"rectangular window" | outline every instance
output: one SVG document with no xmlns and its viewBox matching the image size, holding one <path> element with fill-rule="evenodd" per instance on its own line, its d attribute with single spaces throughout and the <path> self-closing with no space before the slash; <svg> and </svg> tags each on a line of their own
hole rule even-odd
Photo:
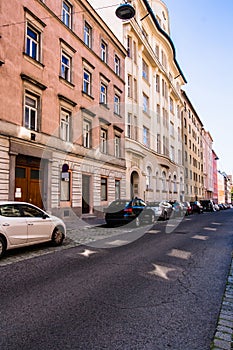
<svg viewBox="0 0 233 350">
<path fill-rule="evenodd" d="M 138 55 L 137 50 L 137 45 L 135 41 L 133 41 L 133 59 L 135 64 L 137 64 L 137 59 Z"/>
<path fill-rule="evenodd" d="M 107 105 L 107 86 L 105 84 L 101 83 L 100 90 L 100 103 L 106 105 Z"/>
<path fill-rule="evenodd" d="M 71 28 L 72 8 L 72 7 L 67 1 L 63 1 L 62 6 L 62 21 L 67 27 Z"/>
<path fill-rule="evenodd" d="M 127 122 L 126 134 L 128 138 L 131 138 L 131 126 L 132 114 L 130 113 L 128 113 Z"/>
<path fill-rule="evenodd" d="M 61 77 L 70 82 L 71 80 L 71 58 L 63 51 L 62 50 L 61 59 Z"/>
<path fill-rule="evenodd" d="M 143 95 L 143 112 L 148 113 L 149 111 L 149 100 L 148 95 L 147 97 L 144 93 Z"/>
<path fill-rule="evenodd" d="M 114 99 L 114 113 L 118 115 L 120 115 L 120 98 L 119 96 L 115 94 Z"/>
<path fill-rule="evenodd" d="M 157 153 L 161 153 L 161 138 L 160 134 L 157 134 Z"/>
<path fill-rule="evenodd" d="M 137 101 L 137 92 L 138 94 L 137 89 L 137 81 L 135 77 L 134 79 L 133 82 L 134 80 L 133 94 L 134 101 Z"/>
<path fill-rule="evenodd" d="M 90 49 L 92 45 L 92 29 L 89 24 L 85 21 L 84 26 L 84 42 Z"/>
<path fill-rule="evenodd" d="M 142 77 L 146 80 L 148 81 L 149 79 L 149 68 L 147 64 L 143 59 L 142 61 Z"/>
<path fill-rule="evenodd" d="M 160 77 L 157 73 L 156 76 L 156 92 L 158 92 L 159 94 L 160 90 Z"/>
<path fill-rule="evenodd" d="M 134 115 L 133 120 L 133 139 L 137 141 L 138 139 L 138 119 L 136 115 Z"/>
<path fill-rule="evenodd" d="M 24 105 L 24 124 L 25 128 L 27 128 L 31 130 L 38 131 L 38 117 L 39 101 L 39 97 L 37 97 L 28 93 L 25 94 Z"/>
<path fill-rule="evenodd" d="M 128 97 L 132 98 L 132 75 L 129 75 L 128 73 Z"/>
<path fill-rule="evenodd" d="M 107 178 L 105 178 L 101 177 L 101 201 L 107 201 Z"/>
<path fill-rule="evenodd" d="M 89 95 L 91 95 L 91 79 L 92 81 L 91 76 L 92 78 L 91 73 L 90 73 L 85 69 L 84 68 L 83 75 L 83 92 Z"/>
<path fill-rule="evenodd" d="M 83 122 L 83 146 L 86 148 L 91 148 L 91 123 L 89 121 L 85 120 Z"/>
<path fill-rule="evenodd" d="M 147 127 L 143 126 L 143 144 L 148 147 L 150 146 L 149 130 Z"/>
<path fill-rule="evenodd" d="M 120 195 L 120 180 L 115 180 L 115 197 L 116 201 L 118 198 L 119 200 L 121 196 Z"/>
<path fill-rule="evenodd" d="M 107 62 L 107 44 L 103 41 L 101 41 L 101 60 L 105 62 L 106 64 Z"/>
<path fill-rule="evenodd" d="M 170 96 L 170 112 L 173 113 L 174 113 L 174 102 L 172 98 Z"/>
<path fill-rule="evenodd" d="M 128 36 L 127 39 L 127 56 L 131 58 L 132 58 L 132 37 Z"/>
<path fill-rule="evenodd" d="M 102 128 L 101 127 L 100 138 L 100 151 L 103 153 L 107 154 L 107 130 Z"/>
<path fill-rule="evenodd" d="M 31 57 L 35 60 L 39 61 L 40 59 L 40 33 L 34 28 L 29 24 L 27 24 L 26 37 L 26 54 Z"/>
<path fill-rule="evenodd" d="M 115 142 L 115 156 L 116 158 L 120 158 L 121 154 L 121 139 L 119 135 L 115 135 L 114 144 Z"/>
<path fill-rule="evenodd" d="M 157 112 L 157 123 L 160 124 L 161 120 L 161 111 L 160 106 L 161 105 L 157 104 L 157 110 L 156 108 Z"/>
<path fill-rule="evenodd" d="M 66 110 L 61 110 L 61 115 L 60 132 L 60 136 L 62 140 L 69 142 L 70 140 L 70 130 L 71 130 L 70 126 L 70 122 L 71 116 L 70 112 L 64 111 Z"/>
<path fill-rule="evenodd" d="M 120 75 L 120 60 L 118 56 L 116 55 L 115 54 L 114 61 L 115 72 L 119 77 Z"/>
</svg>

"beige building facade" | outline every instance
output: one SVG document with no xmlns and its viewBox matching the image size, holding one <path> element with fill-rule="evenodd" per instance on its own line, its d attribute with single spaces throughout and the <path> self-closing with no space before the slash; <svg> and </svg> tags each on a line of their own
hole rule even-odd
<svg viewBox="0 0 233 350">
<path fill-rule="evenodd" d="M 0 120 L 0 200 L 22 200 L 36 204 L 62 216 L 68 216 L 74 213 L 80 216 L 97 215 L 110 201 L 126 195 L 126 167 L 124 149 L 124 132 L 125 124 L 123 107 L 125 98 L 124 65 L 126 51 L 124 47 L 87 1 L 48 0 L 44 1 L 33 0 L 24 0 L 16 1 L 1 2 L 0 63 L 0 99 L 1 103 Z"/>
<path fill-rule="evenodd" d="M 182 94 L 184 108 L 181 113 L 182 117 L 182 128 L 183 150 L 183 161 L 185 172 L 185 201 L 195 201 L 204 198 L 204 194 L 203 163 L 203 150 L 202 133 L 203 125 L 193 106 L 184 90 Z M 210 160 L 212 162 L 212 155 Z"/>
<path fill-rule="evenodd" d="M 168 10 L 163 2 L 155 0 L 149 2 L 140 0 L 130 2 L 136 13 L 135 17 L 127 21 L 122 21 L 116 18 L 111 27 L 117 37 L 121 39 L 127 50 L 125 73 L 126 86 L 125 113 L 126 122 L 125 131 L 126 177 L 126 194 L 128 198 L 135 196 L 143 198 L 147 201 L 170 199 L 184 200 L 184 171 L 182 161 L 182 153 L 181 110 L 183 105 L 180 87 L 187 82 L 177 62 L 174 44 L 169 35 L 169 21 Z M 90 2 L 99 9 L 100 14 L 109 24 L 112 19 L 115 1 L 108 1 L 109 7 L 104 8 L 103 0 Z"/>
</svg>

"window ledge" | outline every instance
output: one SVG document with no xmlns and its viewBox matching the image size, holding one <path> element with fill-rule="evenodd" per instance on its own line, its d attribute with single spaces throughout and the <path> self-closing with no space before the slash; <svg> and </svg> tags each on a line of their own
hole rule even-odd
<svg viewBox="0 0 233 350">
<path fill-rule="evenodd" d="M 94 100 L 94 97 L 86 92 L 82 90 L 82 95 L 93 100 Z"/>
<path fill-rule="evenodd" d="M 66 79 L 59 75 L 59 80 L 69 86 L 73 88 L 75 87 L 75 85 Z"/>
</svg>

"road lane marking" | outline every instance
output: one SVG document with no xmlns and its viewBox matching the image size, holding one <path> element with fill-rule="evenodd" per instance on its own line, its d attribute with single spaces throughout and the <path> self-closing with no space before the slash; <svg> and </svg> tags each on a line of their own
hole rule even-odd
<svg viewBox="0 0 233 350">
<path fill-rule="evenodd" d="M 217 231 L 217 228 L 205 227 L 204 226 L 204 230 L 213 231 Z"/>
<path fill-rule="evenodd" d="M 208 236 L 196 235 L 194 236 L 193 236 L 190 238 L 202 240 L 206 240 L 210 238 Z"/>
</svg>

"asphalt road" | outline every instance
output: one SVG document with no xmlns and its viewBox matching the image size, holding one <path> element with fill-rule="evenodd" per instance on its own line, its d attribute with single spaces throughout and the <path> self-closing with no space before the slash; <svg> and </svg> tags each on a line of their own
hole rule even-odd
<svg viewBox="0 0 233 350">
<path fill-rule="evenodd" d="M 140 238 L 127 245 L 105 249 L 107 238 L 95 245 L 74 247 L 0 267 L 1 277 L 0 289 L 1 305 L 0 334 L 0 350 L 63 350 L 68 349 L 97 350 L 132 350 L 208 350 L 215 330 L 230 264 L 233 241 L 233 209 L 216 213 L 208 213 L 187 217 L 177 226 L 177 222 L 158 223 Z M 120 236 L 114 239 L 119 241 L 125 237 Z"/>
</svg>

